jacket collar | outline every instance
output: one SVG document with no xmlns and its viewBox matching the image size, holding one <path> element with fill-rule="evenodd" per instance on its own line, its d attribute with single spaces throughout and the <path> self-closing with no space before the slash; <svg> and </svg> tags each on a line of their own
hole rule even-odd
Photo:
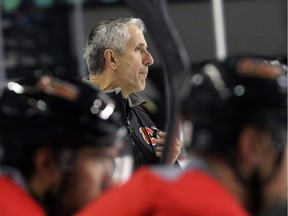
<svg viewBox="0 0 288 216">
<path fill-rule="evenodd" d="M 128 97 L 128 101 L 129 107 L 133 108 L 133 107 L 141 105 L 147 102 L 137 94 L 135 93 L 131 93 Z"/>
<path fill-rule="evenodd" d="M 23 189 L 26 191 L 28 191 L 28 187 L 27 183 L 24 178 L 24 177 L 20 171 L 15 168 L 3 165 L 0 169 L 0 176 L 8 176 L 10 178 Z"/>
<path fill-rule="evenodd" d="M 137 94 L 135 93 L 130 93 L 128 97 L 128 104 L 130 108 L 135 108 L 133 107 L 141 105 L 147 102 Z M 117 88 L 109 90 L 102 90 L 103 92 L 108 93 L 115 92 L 116 96 L 117 95 L 122 92 L 120 87 Z M 95 88 L 99 89 L 100 90 L 98 86 L 94 84 L 93 84 L 89 81 L 89 77 L 86 77 L 82 80 L 86 83 L 87 83 Z M 121 96 L 122 98 L 122 94 L 120 94 Z"/>
</svg>

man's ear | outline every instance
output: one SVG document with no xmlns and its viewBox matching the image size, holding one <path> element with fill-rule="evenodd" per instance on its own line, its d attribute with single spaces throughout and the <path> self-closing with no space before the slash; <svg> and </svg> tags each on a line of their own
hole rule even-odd
<svg viewBox="0 0 288 216">
<path fill-rule="evenodd" d="M 116 64 L 115 53 L 110 49 L 106 49 L 104 53 L 105 63 L 106 65 L 114 70 L 116 69 Z"/>
<path fill-rule="evenodd" d="M 52 177 L 55 172 L 59 171 L 59 166 L 56 160 L 54 151 L 50 148 L 48 147 L 44 147 L 46 148 L 41 148 L 38 150 L 37 150 L 34 159 L 35 157 L 35 171 L 42 175 L 40 176 L 46 177 L 47 175 L 47 177 L 51 176 Z"/>
</svg>

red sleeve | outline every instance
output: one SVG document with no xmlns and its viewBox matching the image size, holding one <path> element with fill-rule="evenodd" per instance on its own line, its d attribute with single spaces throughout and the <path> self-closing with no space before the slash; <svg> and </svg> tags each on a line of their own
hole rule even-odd
<svg viewBox="0 0 288 216">
<path fill-rule="evenodd" d="M 158 196 L 162 194 L 160 192 L 164 186 L 162 180 L 154 175 L 146 168 L 142 168 L 135 172 L 132 178 L 126 183 L 124 185 L 118 186 L 108 191 L 99 198 L 93 202 L 89 204 L 77 213 L 76 216 L 88 216 L 92 215 L 111 216 L 127 215 L 132 216 L 134 215 L 141 216 L 151 215 L 149 213 L 153 207 L 153 200 Z"/>
<path fill-rule="evenodd" d="M 32 196 L 25 191 L 18 185 L 9 178 L 10 177 L 1 176 L 0 179 L 0 215 L 3 216 L 38 216 L 44 216 L 46 215 L 44 211 L 40 206 L 32 197 Z"/>
</svg>

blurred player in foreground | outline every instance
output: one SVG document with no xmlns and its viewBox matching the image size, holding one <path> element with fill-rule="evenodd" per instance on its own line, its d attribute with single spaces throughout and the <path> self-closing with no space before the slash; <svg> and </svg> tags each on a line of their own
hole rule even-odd
<svg viewBox="0 0 288 216">
<path fill-rule="evenodd" d="M 14 82 L 9 82 L 4 90 L 0 100 L 0 215 L 6 216 L 69 215 L 99 195 L 111 185 L 115 164 L 114 160 L 123 146 L 122 139 L 127 134 L 119 123 L 119 114 L 116 110 L 114 102 L 109 96 L 80 81 L 65 77 L 46 76 L 24 78 Z"/>
<path fill-rule="evenodd" d="M 241 216 L 254 215 L 265 212 L 269 209 L 285 209 L 287 199 L 286 195 L 287 181 L 286 172 L 287 118 L 287 67 L 281 64 L 276 65 L 266 59 L 248 57 L 231 57 L 222 62 L 216 61 L 210 61 L 197 66 L 191 78 L 189 94 L 182 106 L 182 113 L 185 144 L 190 155 L 190 160 L 183 170 L 168 167 L 142 168 L 126 184 L 108 192 L 96 202 L 92 203 L 86 208 L 79 212 L 76 216 L 103 215 L 107 216 L 118 215 L 164 216 L 186 215 Z"/>
</svg>

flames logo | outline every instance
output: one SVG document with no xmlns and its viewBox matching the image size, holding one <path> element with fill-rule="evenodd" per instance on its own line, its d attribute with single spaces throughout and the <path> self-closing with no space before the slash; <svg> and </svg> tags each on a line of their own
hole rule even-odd
<svg viewBox="0 0 288 216">
<path fill-rule="evenodd" d="M 140 126 L 139 131 L 146 143 L 146 144 L 150 145 L 150 139 L 151 141 L 152 146 L 154 146 L 157 144 L 154 142 L 155 138 L 153 138 L 153 130 L 151 128 L 145 127 L 146 128 L 141 127 Z M 146 134 L 145 132 L 144 130 L 146 130 Z M 148 138 L 147 136 L 148 134 Z"/>
</svg>

